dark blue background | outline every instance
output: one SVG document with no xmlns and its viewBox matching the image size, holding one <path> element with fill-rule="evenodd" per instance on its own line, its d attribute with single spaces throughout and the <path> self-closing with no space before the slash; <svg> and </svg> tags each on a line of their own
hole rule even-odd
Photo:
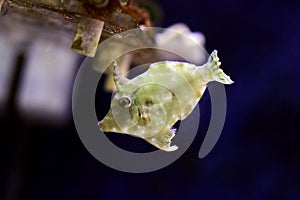
<svg viewBox="0 0 300 200">
<path fill-rule="evenodd" d="M 226 123 L 220 139 L 215 147 L 208 156 L 200 160 L 198 154 L 209 120 L 210 97 L 206 93 L 200 103 L 201 115 L 200 129 L 196 139 L 188 151 L 176 162 L 159 171 L 143 174 L 128 174 L 108 168 L 92 157 L 83 146 L 77 135 L 73 122 L 61 128 L 52 128 L 46 125 L 26 125 L 10 116 L 2 116 L 1 126 L 13 133 L 2 141 L 5 153 L 3 168 L 1 186 L 3 193 L 9 193 L 6 188 L 12 189 L 10 198 L 31 200 L 40 199 L 70 199 L 74 200 L 85 199 L 218 199 L 242 200 L 255 199 L 269 200 L 278 199 L 292 200 L 300 199 L 300 127 L 300 97 L 299 64 L 300 52 L 298 48 L 300 41 L 300 1 L 228 0 L 193 1 L 161 0 L 160 3 L 164 12 L 162 26 L 166 27 L 178 22 L 186 23 L 194 31 L 204 32 L 207 40 L 206 45 L 208 52 L 217 49 L 225 72 L 231 76 L 235 83 L 226 87 L 227 92 L 228 108 Z M 17 145 L 17 140 L 27 140 L 26 149 Z M 22 157 L 15 157 L 14 148 L 21 148 Z M 20 181 L 22 187 L 17 187 Z M 26 132 L 26 137 L 22 136 Z"/>
</svg>

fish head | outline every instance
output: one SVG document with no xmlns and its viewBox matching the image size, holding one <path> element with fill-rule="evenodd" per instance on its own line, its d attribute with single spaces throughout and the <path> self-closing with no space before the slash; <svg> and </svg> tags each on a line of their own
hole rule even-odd
<svg viewBox="0 0 300 200">
<path fill-rule="evenodd" d="M 168 111 L 169 105 L 173 99 L 173 94 L 165 88 L 159 85 L 155 84 L 147 84 L 136 89 L 134 92 L 130 93 L 122 91 L 116 93 L 112 100 L 110 109 L 107 115 L 98 123 L 101 128 L 102 132 L 114 132 L 127 134 L 143 138 L 150 137 L 165 129 L 170 127 L 172 125 L 167 123 Z"/>
</svg>

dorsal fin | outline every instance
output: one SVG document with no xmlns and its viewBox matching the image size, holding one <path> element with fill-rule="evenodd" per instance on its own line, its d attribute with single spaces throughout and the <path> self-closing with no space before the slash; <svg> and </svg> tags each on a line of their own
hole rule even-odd
<svg viewBox="0 0 300 200">
<path fill-rule="evenodd" d="M 114 78 L 114 82 L 116 86 L 117 90 L 120 90 L 121 87 L 128 82 L 129 82 L 129 78 L 128 80 L 121 72 L 118 65 L 117 64 L 116 60 L 114 60 L 114 70 L 113 74 Z"/>
</svg>

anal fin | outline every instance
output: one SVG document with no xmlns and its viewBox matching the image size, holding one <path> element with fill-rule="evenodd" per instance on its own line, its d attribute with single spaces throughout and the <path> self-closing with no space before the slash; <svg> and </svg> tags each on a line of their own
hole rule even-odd
<svg viewBox="0 0 300 200">
<path fill-rule="evenodd" d="M 145 138 L 146 141 L 158 148 L 165 151 L 169 151 L 168 152 L 177 150 L 179 148 L 175 145 L 171 146 L 171 141 L 175 135 L 176 129 L 169 129 L 168 131 L 164 130 L 159 133 L 158 134 L 148 138 Z"/>
</svg>

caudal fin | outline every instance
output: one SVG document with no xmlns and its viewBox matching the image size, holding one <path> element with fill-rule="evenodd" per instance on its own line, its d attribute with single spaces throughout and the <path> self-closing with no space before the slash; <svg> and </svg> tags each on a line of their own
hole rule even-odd
<svg viewBox="0 0 300 200">
<path fill-rule="evenodd" d="M 209 57 L 208 61 L 205 65 L 205 67 L 209 72 L 213 80 L 217 81 L 224 84 L 232 84 L 233 82 L 228 75 L 225 74 L 222 69 L 220 69 L 221 62 L 219 62 L 219 59 L 217 55 L 217 50 L 214 50 Z"/>
</svg>

